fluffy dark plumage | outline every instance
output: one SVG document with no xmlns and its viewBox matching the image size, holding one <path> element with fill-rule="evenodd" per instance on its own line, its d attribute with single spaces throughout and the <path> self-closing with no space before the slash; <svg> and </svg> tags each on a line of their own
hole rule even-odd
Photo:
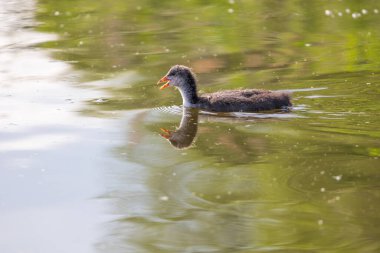
<svg viewBox="0 0 380 253">
<path fill-rule="evenodd" d="M 204 94 L 198 97 L 198 103 L 202 109 L 210 111 L 223 112 L 235 112 L 239 111 L 250 112 L 256 112 L 266 110 L 280 109 L 285 107 L 289 107 L 292 105 L 290 101 L 290 95 L 284 92 L 277 92 L 265 90 L 249 89 L 244 90 L 231 90 L 221 91 L 209 94 Z"/>
<path fill-rule="evenodd" d="M 174 65 L 169 71 L 166 76 L 170 82 L 170 86 L 177 87 L 180 91 L 183 98 L 183 106 L 188 107 L 199 108 L 204 110 L 216 112 L 255 112 L 267 110 L 279 109 L 292 106 L 289 94 L 285 92 L 253 89 L 239 90 L 226 90 L 213 93 L 198 95 L 195 76 L 189 67 L 178 65 Z"/>
</svg>

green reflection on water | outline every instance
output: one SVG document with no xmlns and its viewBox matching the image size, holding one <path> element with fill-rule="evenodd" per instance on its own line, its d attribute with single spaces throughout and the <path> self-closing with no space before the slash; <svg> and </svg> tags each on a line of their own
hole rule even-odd
<svg viewBox="0 0 380 253">
<path fill-rule="evenodd" d="M 89 101 L 82 113 L 101 117 L 102 113 L 147 108 L 127 124 L 131 128 L 125 145 L 115 150 L 115 154 L 135 165 L 123 171 L 111 172 L 109 197 L 115 202 L 114 211 L 124 217 L 114 223 L 109 232 L 110 236 L 99 242 L 99 249 L 109 252 L 127 249 L 136 252 L 374 252 L 380 251 L 379 234 L 379 152 L 380 148 L 379 119 L 380 100 L 379 70 L 380 40 L 379 35 L 380 7 L 377 1 L 184 1 L 180 3 L 171 1 L 68 1 L 40 0 L 38 8 L 39 30 L 60 34 L 60 40 L 42 44 L 41 47 L 52 49 L 56 59 L 68 62 L 83 73 L 83 86 L 104 90 L 109 95 L 101 100 Z M 253 117 L 236 119 L 199 115 L 196 135 L 187 149 L 175 149 L 159 135 L 160 128 L 174 130 L 182 118 L 166 109 L 154 110 L 149 108 L 178 104 L 181 100 L 177 91 L 160 92 L 154 85 L 173 63 L 189 65 L 198 73 L 201 91 L 248 87 L 294 90 L 295 117 L 283 118 L 276 114 L 269 118 Z"/>
</svg>

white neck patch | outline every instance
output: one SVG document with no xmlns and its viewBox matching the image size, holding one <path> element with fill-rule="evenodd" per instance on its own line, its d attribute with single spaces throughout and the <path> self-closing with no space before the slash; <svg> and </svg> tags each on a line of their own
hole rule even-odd
<svg viewBox="0 0 380 253">
<path fill-rule="evenodd" d="M 188 94 L 186 94 L 186 93 L 181 90 L 183 89 L 179 89 L 180 92 L 183 100 L 183 106 L 188 107 L 193 107 L 193 105 L 188 99 Z"/>
</svg>

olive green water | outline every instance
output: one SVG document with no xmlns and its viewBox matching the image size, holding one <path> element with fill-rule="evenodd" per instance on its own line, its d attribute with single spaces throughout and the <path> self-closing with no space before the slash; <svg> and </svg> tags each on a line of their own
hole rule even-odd
<svg viewBox="0 0 380 253">
<path fill-rule="evenodd" d="M 380 236 L 380 5 L 379 1 L 316 1 L 231 0 L 227 1 L 126 1 L 56 0 L 22 1 L 15 0 L 0 4 L 0 97 L 0 252 L 108 252 L 353 252 L 380 252 Z M 174 63 L 188 65 L 196 72 L 201 92 L 240 88 L 257 88 L 292 91 L 294 108 L 290 112 L 246 113 L 214 115 L 196 111 L 182 111 L 180 93 L 173 89 L 159 90 L 155 84 Z"/>
</svg>

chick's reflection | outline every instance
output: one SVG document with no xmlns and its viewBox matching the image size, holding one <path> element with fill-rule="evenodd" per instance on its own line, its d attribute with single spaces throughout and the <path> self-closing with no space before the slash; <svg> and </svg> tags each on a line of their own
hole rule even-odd
<svg viewBox="0 0 380 253">
<path fill-rule="evenodd" d="M 197 133 L 198 125 L 198 118 L 199 110 L 195 108 L 185 108 L 184 106 L 183 110 L 181 122 L 179 127 L 174 131 L 170 131 L 161 127 L 162 132 L 161 136 L 167 139 L 175 148 L 182 149 L 189 147 L 192 144 Z"/>
</svg>

